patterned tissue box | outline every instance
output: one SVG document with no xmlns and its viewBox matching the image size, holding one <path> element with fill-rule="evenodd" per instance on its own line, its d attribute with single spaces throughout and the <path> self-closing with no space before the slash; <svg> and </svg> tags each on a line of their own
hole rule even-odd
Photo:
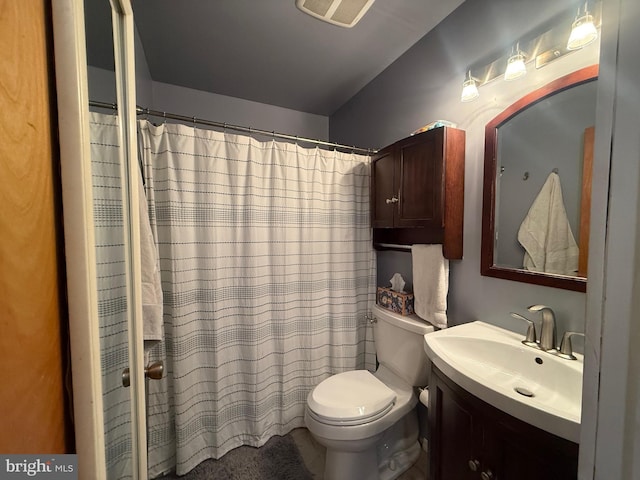
<svg viewBox="0 0 640 480">
<path fill-rule="evenodd" d="M 410 315 L 414 313 L 414 297 L 413 293 L 395 292 L 391 288 L 381 287 L 377 287 L 377 304 L 394 312 L 404 315 Z"/>
</svg>

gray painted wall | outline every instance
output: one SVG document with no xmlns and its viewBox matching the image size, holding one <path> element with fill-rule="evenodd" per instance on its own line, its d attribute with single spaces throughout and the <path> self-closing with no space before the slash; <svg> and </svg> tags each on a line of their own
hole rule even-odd
<svg viewBox="0 0 640 480">
<path fill-rule="evenodd" d="M 437 119 L 450 120 L 466 131 L 464 246 L 464 260 L 451 262 L 448 308 L 450 325 L 479 319 L 524 333 L 526 325 L 510 317 L 509 312 L 514 311 L 528 315 L 526 306 L 536 303 L 548 304 L 556 311 L 560 334 L 565 330 L 584 331 L 585 294 L 480 276 L 480 254 L 484 141 L 484 126 L 495 116 L 530 91 L 579 68 L 598 62 L 599 45 L 595 44 L 561 58 L 538 70 L 529 62 L 526 77 L 509 83 L 499 79 L 480 88 L 480 98 L 470 103 L 460 103 L 461 86 L 467 67 L 488 58 L 497 58 L 524 33 L 567 8 L 572 2 L 562 1 L 514 2 L 510 0 L 468 0 L 330 118 L 330 133 L 332 141 L 381 147 L 407 136 L 417 128 Z M 378 252 L 378 270 L 385 273 L 397 270 L 411 282 L 410 253 Z M 405 255 L 401 261 L 397 255 Z"/>
<path fill-rule="evenodd" d="M 325 116 L 312 114 L 246 100 L 153 81 L 150 74 L 143 48 L 136 30 L 135 35 L 136 87 L 136 105 L 152 109 L 234 125 L 237 125 L 326 141 L 329 137 L 329 119 Z M 113 71 L 93 66 L 88 66 L 89 99 L 111 103 L 115 102 L 115 80 Z"/>
<path fill-rule="evenodd" d="M 153 89 L 153 109 L 189 116 L 194 116 L 218 122 L 243 126 L 321 140 L 328 140 L 329 122 L 328 117 L 296 111 L 284 108 L 236 98 L 206 92 L 154 81 L 152 85 Z"/>
<path fill-rule="evenodd" d="M 148 106 L 153 105 L 152 78 L 150 73 L 142 43 L 140 39 L 137 27 L 134 24 L 135 67 L 136 75 L 136 103 L 141 106 Z"/>
<path fill-rule="evenodd" d="M 87 68 L 88 74 L 88 89 L 89 99 L 93 101 L 98 101 L 108 103 L 116 103 L 116 84 L 115 75 L 113 71 L 100 68 L 89 65 Z"/>
</svg>

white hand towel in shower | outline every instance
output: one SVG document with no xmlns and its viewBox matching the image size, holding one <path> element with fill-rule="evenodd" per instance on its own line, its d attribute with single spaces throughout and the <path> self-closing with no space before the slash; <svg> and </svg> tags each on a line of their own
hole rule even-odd
<svg viewBox="0 0 640 480">
<path fill-rule="evenodd" d="M 548 177 L 538 195 L 534 201 L 518 232 L 518 240 L 525 250 L 523 265 L 527 270 L 566 275 L 575 275 L 578 267 L 578 256 L 579 250 L 571 230 L 567 217 L 563 199 L 559 175 L 553 172 Z"/>
<path fill-rule="evenodd" d="M 145 341 L 159 341 L 163 339 L 163 298 L 157 252 L 155 243 L 152 233 L 147 208 L 147 203 L 141 178 L 139 175 L 138 189 L 141 255 L 142 304 L 143 310 L 143 337 Z"/>
<path fill-rule="evenodd" d="M 447 300 L 449 277 L 449 261 L 443 257 L 441 244 L 434 245 L 412 245 L 413 282 L 414 296 L 414 310 L 418 316 L 439 328 L 447 328 Z"/>
</svg>

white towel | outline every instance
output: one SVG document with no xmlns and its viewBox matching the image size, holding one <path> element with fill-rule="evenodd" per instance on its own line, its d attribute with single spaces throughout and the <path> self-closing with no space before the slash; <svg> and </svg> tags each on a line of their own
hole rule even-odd
<svg viewBox="0 0 640 480">
<path fill-rule="evenodd" d="M 138 191 L 139 204 L 141 255 L 142 301 L 143 313 L 143 337 L 145 341 L 159 341 L 163 339 L 163 298 L 158 258 L 155 242 L 152 233 L 147 208 L 147 203 L 141 178 L 139 175 Z"/>
<path fill-rule="evenodd" d="M 418 316 L 439 328 L 447 328 L 447 300 L 449 277 L 449 261 L 443 257 L 441 245 L 412 245 L 413 282 L 414 296 L 414 310 Z"/>
<path fill-rule="evenodd" d="M 540 192 L 534 201 L 518 232 L 518 240 L 525 250 L 523 264 L 525 269 L 535 271 L 566 275 L 575 275 L 578 267 L 578 256 L 579 250 L 573 235 L 568 221 L 564 204 L 559 176 L 553 171 L 548 177 Z"/>
</svg>

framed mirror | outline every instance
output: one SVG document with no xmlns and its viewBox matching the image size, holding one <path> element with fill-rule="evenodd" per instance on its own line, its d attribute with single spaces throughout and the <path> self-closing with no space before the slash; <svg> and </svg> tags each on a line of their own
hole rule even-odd
<svg viewBox="0 0 640 480">
<path fill-rule="evenodd" d="M 521 98 L 488 123 L 485 130 L 485 147 L 481 263 L 481 275 L 583 292 L 586 291 L 592 158 L 598 66 L 593 65 L 559 78 Z"/>
</svg>

